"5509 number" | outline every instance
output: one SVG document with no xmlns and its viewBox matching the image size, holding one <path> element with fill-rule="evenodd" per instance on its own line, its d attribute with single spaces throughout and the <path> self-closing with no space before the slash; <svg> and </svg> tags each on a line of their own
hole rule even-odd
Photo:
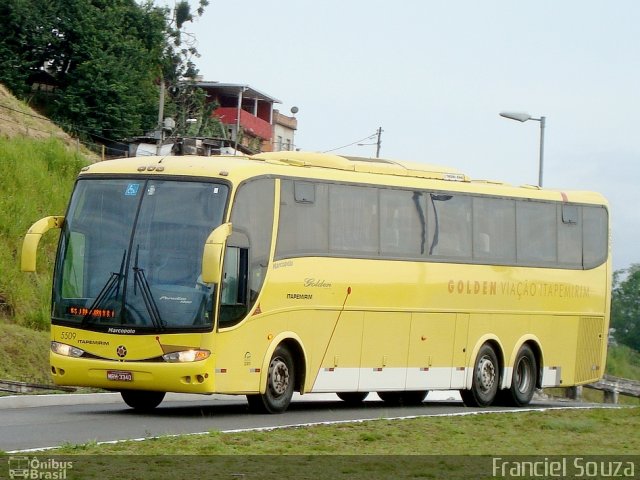
<svg viewBox="0 0 640 480">
<path fill-rule="evenodd" d="M 74 340 L 76 337 L 76 332 L 64 331 L 60 334 L 62 340 Z"/>
</svg>

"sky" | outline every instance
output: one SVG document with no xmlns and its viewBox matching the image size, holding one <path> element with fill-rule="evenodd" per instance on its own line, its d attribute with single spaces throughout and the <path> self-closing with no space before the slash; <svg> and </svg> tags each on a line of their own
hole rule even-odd
<svg viewBox="0 0 640 480">
<path fill-rule="evenodd" d="M 211 0 L 203 16 L 187 28 L 194 34 L 201 57 L 195 61 L 204 80 L 246 84 L 283 102 L 275 108 L 288 115 L 292 106 L 298 107 L 295 143 L 297 149 L 360 156 L 375 156 L 376 146 L 357 143 L 375 143 L 374 133 L 382 127 L 380 157 L 456 167 L 474 179 L 493 179 L 517 185 L 538 183 L 540 121 L 519 122 L 499 117 L 501 111 L 528 112 L 533 118 L 546 117 L 543 186 L 563 190 L 593 190 L 603 193 L 611 203 L 613 267 L 616 271 L 640 262 L 640 187 L 640 3 L 636 0 L 595 1 L 591 0 L 447 0 L 268 0 Z"/>
</svg>

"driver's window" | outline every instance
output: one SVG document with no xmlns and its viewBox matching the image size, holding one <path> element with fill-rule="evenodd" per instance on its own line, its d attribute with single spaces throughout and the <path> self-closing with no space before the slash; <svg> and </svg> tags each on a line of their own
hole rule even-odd
<svg viewBox="0 0 640 480">
<path fill-rule="evenodd" d="M 246 249 L 242 249 L 237 247 L 228 247 L 225 252 L 223 278 L 222 279 L 222 305 L 229 305 L 246 304 L 246 256 Z"/>
<path fill-rule="evenodd" d="M 222 278 L 221 300 L 220 311 L 220 327 L 232 325 L 241 319 L 246 315 L 248 308 L 247 283 L 248 253 L 248 248 L 243 248 L 230 246 L 226 248 Z"/>
</svg>

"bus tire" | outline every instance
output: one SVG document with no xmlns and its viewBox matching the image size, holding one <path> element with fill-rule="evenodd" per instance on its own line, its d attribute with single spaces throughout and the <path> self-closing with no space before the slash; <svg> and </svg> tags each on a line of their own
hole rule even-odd
<svg viewBox="0 0 640 480">
<path fill-rule="evenodd" d="M 247 395 L 250 411 L 254 413 L 283 413 L 288 407 L 294 392 L 295 382 L 295 374 L 293 358 L 290 352 L 285 346 L 279 345 L 274 352 L 268 367 L 266 389 L 264 394 L 257 394 Z"/>
<path fill-rule="evenodd" d="M 357 405 L 363 402 L 366 398 L 370 392 L 336 392 L 337 395 L 341 400 L 350 405 Z"/>
<path fill-rule="evenodd" d="M 120 392 L 125 403 L 132 408 L 139 411 L 150 411 L 157 407 L 163 400 L 166 392 L 129 390 L 124 390 Z"/>
<path fill-rule="evenodd" d="M 471 407 L 485 407 L 491 405 L 494 401 L 497 394 L 500 381 L 500 373 L 498 359 L 494 349 L 490 344 L 485 343 L 480 349 L 476 358 L 474 365 L 471 389 L 460 390 L 460 394 L 465 405 Z"/>
<path fill-rule="evenodd" d="M 514 363 L 513 376 L 510 389 L 501 390 L 500 395 L 501 404 L 520 407 L 528 405 L 531 401 L 535 392 L 537 381 L 537 364 L 535 356 L 530 346 L 525 344 L 519 350 Z"/>
<path fill-rule="evenodd" d="M 383 391 L 376 394 L 386 403 L 393 405 L 418 405 L 422 403 L 429 392 L 425 390 L 420 390 L 418 391 Z"/>
</svg>

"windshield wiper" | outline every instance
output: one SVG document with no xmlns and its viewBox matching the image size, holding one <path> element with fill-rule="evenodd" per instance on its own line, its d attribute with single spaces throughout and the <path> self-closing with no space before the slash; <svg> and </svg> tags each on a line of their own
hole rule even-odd
<svg viewBox="0 0 640 480">
<path fill-rule="evenodd" d="M 145 274 L 144 270 L 138 266 L 139 248 L 139 243 L 136 248 L 135 263 L 133 268 L 134 274 L 134 294 L 137 294 L 137 288 L 139 288 L 146 308 L 150 316 L 153 326 L 164 331 L 166 323 L 162 319 L 159 310 L 155 301 Z"/>
<path fill-rule="evenodd" d="M 114 299 L 117 300 L 120 290 L 120 284 L 123 277 L 123 272 L 127 250 L 125 248 L 122 258 L 119 272 L 112 272 L 109 278 L 89 308 L 88 312 L 84 316 L 81 322 L 82 325 L 87 324 L 92 317 L 95 311 L 101 306 L 104 301 L 110 297 L 113 292 L 115 292 Z"/>
</svg>

